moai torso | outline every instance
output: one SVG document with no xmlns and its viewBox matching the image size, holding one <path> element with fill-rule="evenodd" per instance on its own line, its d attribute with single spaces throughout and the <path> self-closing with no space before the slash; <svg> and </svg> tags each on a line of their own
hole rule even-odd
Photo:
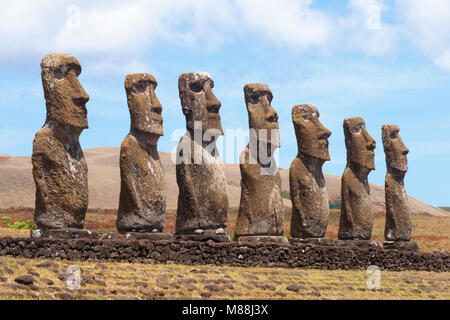
<svg viewBox="0 0 450 320">
<path fill-rule="evenodd" d="M 205 230 L 215 230 L 226 227 L 226 222 L 229 205 L 229 199 L 226 181 L 222 163 L 215 147 L 215 143 L 218 137 L 223 134 L 219 115 L 220 103 L 212 91 L 214 84 L 212 79 L 207 73 L 199 72 L 194 72 L 181 75 L 179 79 L 179 88 L 182 107 L 186 120 L 187 133 L 182 137 L 178 145 L 176 169 L 176 177 L 179 190 L 176 224 L 176 234 L 191 234 L 198 229 Z"/>
<path fill-rule="evenodd" d="M 411 235 L 411 219 L 407 200 L 407 196 L 404 184 L 404 177 L 407 171 L 407 160 L 406 156 L 409 151 L 404 144 L 399 134 L 399 129 L 397 125 L 383 125 L 382 130 L 382 135 L 384 148 L 386 155 L 387 172 L 385 180 L 386 225 L 385 226 L 385 239 L 389 241 L 410 241 Z"/>
<path fill-rule="evenodd" d="M 34 139 L 32 160 L 33 170 L 33 176 L 36 186 L 36 201 L 34 218 L 38 227 L 42 229 L 83 228 L 85 216 L 88 206 L 88 188 L 87 167 L 79 141 L 79 136 L 84 128 L 88 128 L 86 104 L 89 98 L 78 81 L 78 76 L 82 70 L 76 57 L 64 54 L 52 54 L 44 57 L 41 61 L 42 79 L 47 110 L 46 122 L 42 129 L 38 131 Z"/>
<path fill-rule="evenodd" d="M 369 182 L 367 178 L 370 171 L 375 169 L 374 160 L 374 151 L 376 144 L 374 140 L 368 133 L 365 127 L 365 121 L 361 118 L 350 118 L 344 120 L 344 130 L 347 152 L 347 166 L 343 174 L 341 182 L 341 198 L 342 198 L 340 223 L 338 235 L 339 239 L 346 240 L 360 239 L 361 240 L 369 240 L 371 236 L 373 224 L 373 215 L 371 207 Z"/>
<path fill-rule="evenodd" d="M 329 205 L 324 176 L 322 172 L 322 166 L 325 161 L 329 160 L 328 145 L 328 137 L 332 134 L 320 122 L 318 118 L 319 114 L 316 108 L 311 105 L 293 106 L 292 116 L 297 139 L 299 153 L 292 163 L 289 171 L 290 191 L 292 206 L 291 231 L 291 236 L 295 238 L 320 238 L 325 236 L 328 224 L 329 210 Z"/>
<path fill-rule="evenodd" d="M 164 217 L 166 205 L 166 196 L 164 176 L 164 171 L 157 149 L 157 141 L 163 133 L 161 112 L 162 108 L 154 92 L 157 84 L 153 76 L 146 74 L 130 74 L 124 79 L 131 119 L 131 130 L 121 145 L 120 156 L 121 187 L 118 214 L 116 224 L 119 232 L 150 232 L 155 231 L 162 232 L 164 227 Z"/>
<path fill-rule="evenodd" d="M 278 115 L 271 106 L 272 94 L 269 87 L 263 84 L 247 84 L 244 88 L 245 99 L 249 116 L 250 136 L 250 143 L 243 151 L 240 158 L 241 184 L 241 195 L 239 211 L 234 234 L 238 236 L 255 236 L 259 235 L 276 236 L 281 236 L 284 232 L 283 205 L 281 193 L 281 178 L 273 154 L 274 150 L 279 147 L 278 120 Z"/>
</svg>

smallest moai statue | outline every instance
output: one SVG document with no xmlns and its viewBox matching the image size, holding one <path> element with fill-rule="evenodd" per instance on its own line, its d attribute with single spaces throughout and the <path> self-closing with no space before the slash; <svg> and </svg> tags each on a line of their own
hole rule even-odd
<svg viewBox="0 0 450 320">
<path fill-rule="evenodd" d="M 408 205 L 407 196 L 404 184 L 404 178 L 408 169 L 407 156 L 410 150 L 406 147 L 399 134 L 399 127 L 395 124 L 382 125 L 382 138 L 386 159 L 387 172 L 385 180 L 386 225 L 385 226 L 385 239 L 388 241 L 383 245 L 387 248 L 392 247 L 399 249 L 418 250 L 417 244 L 410 242 L 411 236 L 411 219 Z"/>
</svg>

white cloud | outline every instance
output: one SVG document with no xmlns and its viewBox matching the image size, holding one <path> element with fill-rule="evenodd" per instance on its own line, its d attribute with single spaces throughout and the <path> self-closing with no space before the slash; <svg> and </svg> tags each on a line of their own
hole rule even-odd
<svg viewBox="0 0 450 320">
<path fill-rule="evenodd" d="M 388 9 L 382 0 L 350 0 L 348 6 L 351 11 L 351 15 L 340 20 L 348 42 L 351 47 L 358 49 L 369 55 L 383 55 L 391 51 L 395 46 L 398 40 L 398 33 L 395 26 L 387 24 L 383 21 L 383 13 Z"/>
<path fill-rule="evenodd" d="M 327 44 L 331 30 L 331 22 L 329 17 L 323 12 L 310 8 L 312 0 L 300 0 L 268 1 L 262 2 L 258 0 L 243 0 L 235 2 L 242 17 L 241 22 L 243 26 L 275 43 L 280 43 L 296 50 L 303 50 L 310 47 L 321 47 Z"/>
<path fill-rule="evenodd" d="M 446 0 L 429 0 L 425 1 L 419 0 L 397 0 L 396 4 L 398 15 L 401 20 L 403 33 L 428 57 L 432 59 L 437 66 L 445 70 L 450 71 L 450 1 Z"/>
</svg>

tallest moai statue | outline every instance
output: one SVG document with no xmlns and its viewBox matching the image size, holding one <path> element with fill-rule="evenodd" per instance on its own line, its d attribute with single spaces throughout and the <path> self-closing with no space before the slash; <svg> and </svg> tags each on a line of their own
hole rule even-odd
<svg viewBox="0 0 450 320">
<path fill-rule="evenodd" d="M 88 206 L 88 186 L 87 165 L 79 141 L 79 137 L 82 131 L 88 127 L 86 103 L 90 99 L 77 79 L 82 69 L 79 62 L 74 56 L 66 54 L 51 54 L 43 57 L 41 61 L 42 79 L 47 112 L 45 125 L 37 132 L 33 144 L 33 153 L 32 157 L 33 175 L 36 186 L 35 222 L 40 229 L 59 229 L 68 228 L 83 229 L 85 217 Z"/>
</svg>

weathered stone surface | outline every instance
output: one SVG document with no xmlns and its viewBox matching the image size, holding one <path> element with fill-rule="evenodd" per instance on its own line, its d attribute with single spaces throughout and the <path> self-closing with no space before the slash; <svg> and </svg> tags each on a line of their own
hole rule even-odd
<svg viewBox="0 0 450 320">
<path fill-rule="evenodd" d="M 366 129 L 364 120 L 358 116 L 354 118 L 348 118 L 344 120 L 344 128 L 345 142 L 347 150 L 347 165 L 344 171 L 341 182 L 341 196 L 342 200 L 341 209 L 341 215 L 338 236 L 339 239 L 346 240 L 358 239 L 363 240 L 369 240 L 371 236 L 373 224 L 373 216 L 370 198 L 370 190 L 368 180 L 368 174 L 375 169 L 374 158 L 374 150 L 376 146 L 376 142 L 369 134 Z"/>
<path fill-rule="evenodd" d="M 121 186 L 118 214 L 116 225 L 119 232 L 150 232 L 154 229 L 162 231 L 164 227 L 164 216 L 166 205 L 164 170 L 157 149 L 157 141 L 163 134 L 162 107 L 155 94 L 157 83 L 152 75 L 143 73 L 126 75 L 125 86 L 131 121 L 130 132 L 121 145 L 120 158 Z"/>
<path fill-rule="evenodd" d="M 226 227 L 226 219 L 229 207 L 229 198 L 225 176 L 223 169 L 223 164 L 216 148 L 216 142 L 218 137 L 223 134 L 219 112 L 221 104 L 212 91 L 214 84 L 213 79 L 205 72 L 193 72 L 180 75 L 178 84 L 181 103 L 183 112 L 186 118 L 186 125 L 187 131 L 178 144 L 176 164 L 176 177 L 179 190 L 176 224 L 176 234 L 191 234 L 198 229 L 204 230 L 208 229 L 215 230 Z"/>
<path fill-rule="evenodd" d="M 288 243 L 295 245 L 295 244 L 308 245 L 332 246 L 335 247 L 347 247 L 370 248 L 377 248 L 382 249 L 384 244 L 379 241 L 373 240 L 340 240 L 321 238 L 312 238 L 304 239 L 290 238 Z"/>
<path fill-rule="evenodd" d="M 209 233 L 207 234 L 203 234 L 199 235 L 195 234 L 183 235 L 176 235 L 175 238 L 180 241 L 207 241 L 211 240 L 215 242 L 230 242 L 231 240 L 230 236 L 228 235 L 221 235 Z"/>
<path fill-rule="evenodd" d="M 161 240 L 171 240 L 173 237 L 173 235 L 168 233 L 156 232 L 152 233 L 144 232 L 128 232 L 124 235 L 126 239 L 144 239 L 156 241 Z"/>
<path fill-rule="evenodd" d="M 289 244 L 289 242 L 287 238 L 283 236 L 241 236 L 236 238 L 240 243 L 249 242 L 253 242 L 262 243 L 266 242 L 284 244 Z"/>
<path fill-rule="evenodd" d="M 394 249 L 404 251 L 411 251 L 418 252 L 419 250 L 418 244 L 416 242 L 406 241 L 385 241 L 383 245 L 385 249 Z"/>
<path fill-rule="evenodd" d="M 238 217 L 236 223 L 235 232 L 236 236 L 267 235 L 280 236 L 284 233 L 283 214 L 283 206 L 281 192 L 281 179 L 273 153 L 280 146 L 278 128 L 278 115 L 271 105 L 273 96 L 269 87 L 263 84 L 246 84 L 244 88 L 245 100 L 249 117 L 250 137 L 249 145 L 245 148 L 240 157 L 241 185 L 241 196 Z"/>
<path fill-rule="evenodd" d="M 79 141 L 79 137 L 82 131 L 88 127 L 86 103 L 90 99 L 77 79 L 82 69 L 76 57 L 65 54 L 51 54 L 43 57 L 41 61 L 41 73 L 47 112 L 45 125 L 36 134 L 33 144 L 33 153 L 32 157 L 33 175 L 36 187 L 35 221 L 39 228 L 45 229 L 54 228 L 83 228 L 85 216 L 88 205 L 88 190 L 87 167 Z"/>
<path fill-rule="evenodd" d="M 404 184 L 404 177 L 408 169 L 407 162 L 407 155 L 409 151 L 404 144 L 399 134 L 399 128 L 396 124 L 382 125 L 382 139 L 386 158 L 387 172 L 385 180 L 385 192 L 386 214 L 385 237 L 389 241 L 409 241 L 411 238 L 411 219 L 407 200 L 407 196 Z"/>
<path fill-rule="evenodd" d="M 75 229 L 76 228 L 65 228 L 61 229 L 54 229 L 42 230 L 42 233 L 39 234 L 39 236 L 36 236 L 37 233 L 33 233 L 33 229 L 30 233 L 30 237 L 36 239 L 41 238 L 45 239 L 46 238 L 69 239 L 76 239 L 83 238 L 94 239 L 98 239 L 99 237 L 98 233 L 95 231 Z"/>
<path fill-rule="evenodd" d="M 327 193 L 322 168 L 324 162 L 330 160 L 328 149 L 328 139 L 332 133 L 325 128 L 319 120 L 319 113 L 316 107 L 312 105 L 297 105 L 292 108 L 292 118 L 296 135 L 298 147 L 298 155 L 293 161 L 289 170 L 290 192 L 292 204 L 291 236 L 295 238 L 311 238 L 324 237 L 327 229 L 329 213 L 329 206 Z"/>
<path fill-rule="evenodd" d="M 35 281 L 35 279 L 30 275 L 22 275 L 15 278 L 14 281 L 20 284 L 28 286 L 28 285 L 32 285 Z"/>
</svg>

